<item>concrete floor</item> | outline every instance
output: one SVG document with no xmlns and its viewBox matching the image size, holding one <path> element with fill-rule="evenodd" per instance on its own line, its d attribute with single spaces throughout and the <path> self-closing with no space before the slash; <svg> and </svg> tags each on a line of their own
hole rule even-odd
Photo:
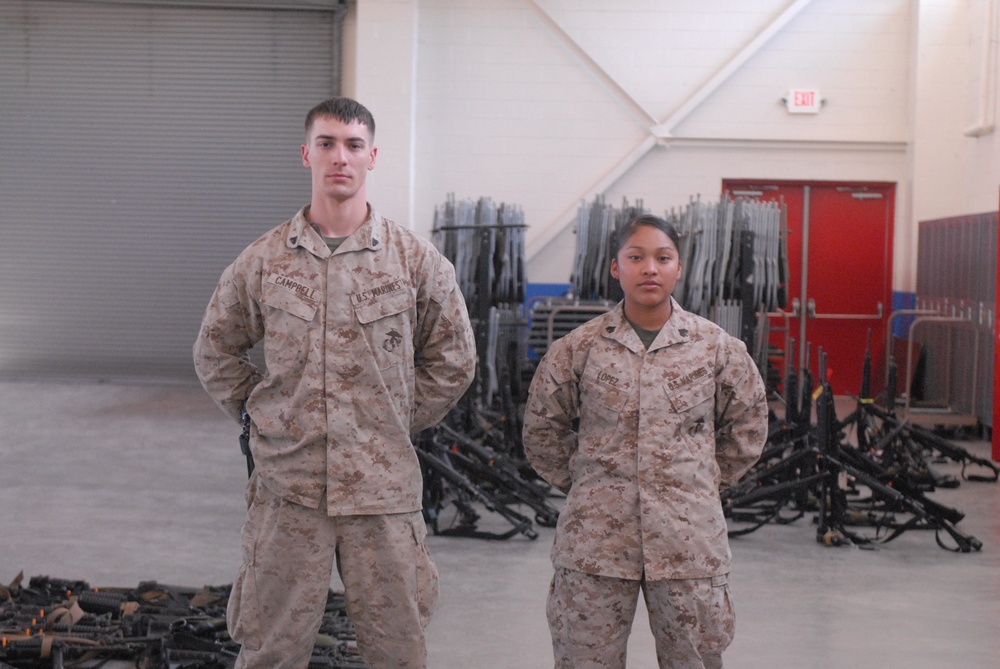
<svg viewBox="0 0 1000 669">
<path fill-rule="evenodd" d="M 236 430 L 197 387 L 0 381 L 0 583 L 8 583 L 19 573 L 87 580 L 93 586 L 135 586 L 146 580 L 193 587 L 230 583 L 238 566 L 246 471 L 236 443 Z M 733 542 L 735 562 L 732 580 L 738 615 L 737 638 L 725 656 L 727 669 L 889 669 L 996 669 L 1000 664 L 1000 491 L 997 484 L 964 482 L 959 488 L 933 492 L 932 498 L 967 512 L 958 529 L 983 541 L 981 553 L 953 554 L 938 548 L 930 531 L 912 531 L 875 550 L 819 545 L 808 517 L 786 526 L 771 525 Z M 551 571 L 548 556 L 553 530 L 541 528 L 536 542 L 520 537 L 503 542 L 437 537 L 428 540 L 442 578 L 442 602 L 429 630 L 430 666 L 436 669 L 540 669 L 553 666 L 543 607 Z M 630 669 L 655 668 L 652 640 L 641 609 L 630 641 Z M 962 448 L 988 458 L 986 442 L 961 442 Z M 939 469 L 957 474 L 957 467 L 942 464 Z"/>
</svg>

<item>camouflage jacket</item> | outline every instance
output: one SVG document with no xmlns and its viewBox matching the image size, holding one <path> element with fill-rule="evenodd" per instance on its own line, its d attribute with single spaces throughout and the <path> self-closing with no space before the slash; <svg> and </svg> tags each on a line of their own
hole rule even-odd
<svg viewBox="0 0 1000 669">
<path fill-rule="evenodd" d="M 758 459 L 767 436 L 767 408 L 764 384 L 744 344 L 709 321 L 686 312 L 674 303 L 673 314 L 647 351 L 626 319 L 621 306 L 588 322 L 556 341 L 541 362 L 531 383 L 524 421 L 524 449 L 532 465 L 546 479 L 568 495 L 559 519 L 552 554 L 554 566 L 618 578 L 685 579 L 728 574 L 731 557 L 718 486 L 736 482 Z"/>
<path fill-rule="evenodd" d="M 320 234 L 306 220 L 303 207 L 296 216 L 253 242 L 223 273 L 205 314 L 194 348 L 195 368 L 206 391 L 225 412 L 238 421 L 244 400 L 252 420 L 251 443 L 257 474 L 266 486 L 281 497 L 315 509 L 324 503 L 330 515 L 393 513 L 419 510 L 422 505 L 422 476 L 410 435 L 435 424 L 455 405 L 474 377 L 475 345 L 464 299 L 456 284 L 453 266 L 426 240 L 371 211 L 365 223 L 332 254 Z M 263 341 L 264 370 L 249 363 L 247 350 Z"/>
</svg>

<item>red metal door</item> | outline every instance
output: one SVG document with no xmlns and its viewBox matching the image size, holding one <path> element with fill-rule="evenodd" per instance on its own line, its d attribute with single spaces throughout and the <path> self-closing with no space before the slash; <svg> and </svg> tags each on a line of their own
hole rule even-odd
<svg viewBox="0 0 1000 669">
<path fill-rule="evenodd" d="M 991 456 L 993 460 L 1000 461 L 1000 430 L 998 426 L 1000 422 L 1000 310 L 995 310 L 995 322 L 993 334 L 993 349 L 994 353 L 993 376 L 993 382 L 991 436 Z M 995 300 L 1000 302 L 1000 266 L 997 270 Z M 1000 239 L 998 239 L 998 245 L 997 254 L 1000 259 Z"/>
<path fill-rule="evenodd" d="M 895 187 L 890 183 L 772 182 L 741 180 L 725 180 L 722 188 L 730 193 L 786 202 L 788 216 L 789 299 L 785 316 L 772 316 L 772 329 L 788 326 L 796 347 L 794 365 L 800 369 L 807 364 L 814 374 L 818 371 L 819 349 L 825 353 L 828 376 L 835 395 L 856 395 L 860 392 L 865 349 L 870 329 L 873 370 L 871 379 L 873 396 L 884 386 L 883 375 L 876 370 L 883 359 L 887 324 L 892 302 L 892 229 Z M 784 336 L 772 337 L 772 345 L 783 346 Z M 810 359 L 806 362 L 803 341 L 808 345 Z"/>
</svg>

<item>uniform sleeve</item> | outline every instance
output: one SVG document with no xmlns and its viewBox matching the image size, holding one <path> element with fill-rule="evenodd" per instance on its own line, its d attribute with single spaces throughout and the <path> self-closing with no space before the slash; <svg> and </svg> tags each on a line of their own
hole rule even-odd
<svg viewBox="0 0 1000 669">
<path fill-rule="evenodd" d="M 251 298 L 244 282 L 240 279 L 233 264 L 225 270 L 206 309 L 198 336 L 193 347 L 193 356 L 195 369 L 204 389 L 224 412 L 239 422 L 241 407 L 253 388 L 262 378 L 260 373 L 247 357 L 248 350 L 263 337 L 263 325 L 257 305 Z"/>
<path fill-rule="evenodd" d="M 429 291 L 428 299 L 422 301 L 415 343 L 415 397 L 413 415 L 411 419 L 411 432 L 416 433 L 437 424 L 457 403 L 474 379 L 476 364 L 475 341 L 464 298 L 457 285 L 454 268 L 448 260 L 439 254 L 435 254 L 432 273 L 427 285 Z"/>
<path fill-rule="evenodd" d="M 731 485 L 738 481 L 758 460 L 767 438 L 768 428 L 768 410 L 765 387 L 755 364 L 741 341 L 731 338 L 721 348 L 716 389 L 716 458 L 721 471 L 722 485 Z"/>
<path fill-rule="evenodd" d="M 574 429 L 574 422 L 579 416 L 579 387 L 571 371 L 571 358 L 568 351 L 559 346 L 558 343 L 545 355 L 535 373 L 530 386 L 525 411 L 522 437 L 525 454 L 529 462 L 539 475 L 562 492 L 568 492 L 572 482 L 570 459 L 577 449 L 577 434 Z"/>
</svg>

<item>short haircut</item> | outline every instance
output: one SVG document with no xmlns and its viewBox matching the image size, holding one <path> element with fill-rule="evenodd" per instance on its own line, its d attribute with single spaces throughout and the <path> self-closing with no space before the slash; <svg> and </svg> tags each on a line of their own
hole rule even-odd
<svg viewBox="0 0 1000 669">
<path fill-rule="evenodd" d="M 305 120 L 305 131 L 308 136 L 316 119 L 320 117 L 331 117 L 348 124 L 356 122 L 360 122 L 368 128 L 371 139 L 374 140 L 375 132 L 375 121 L 370 111 L 360 103 L 350 98 L 344 97 L 335 97 L 323 101 L 309 110 Z"/>
<path fill-rule="evenodd" d="M 662 231 L 669 237 L 678 251 L 680 250 L 679 234 L 673 225 L 664 219 L 650 214 L 642 214 L 632 219 L 618 230 L 615 235 L 614 249 L 616 257 L 625 245 L 627 241 L 640 226 L 646 226 L 653 227 Z"/>
</svg>

